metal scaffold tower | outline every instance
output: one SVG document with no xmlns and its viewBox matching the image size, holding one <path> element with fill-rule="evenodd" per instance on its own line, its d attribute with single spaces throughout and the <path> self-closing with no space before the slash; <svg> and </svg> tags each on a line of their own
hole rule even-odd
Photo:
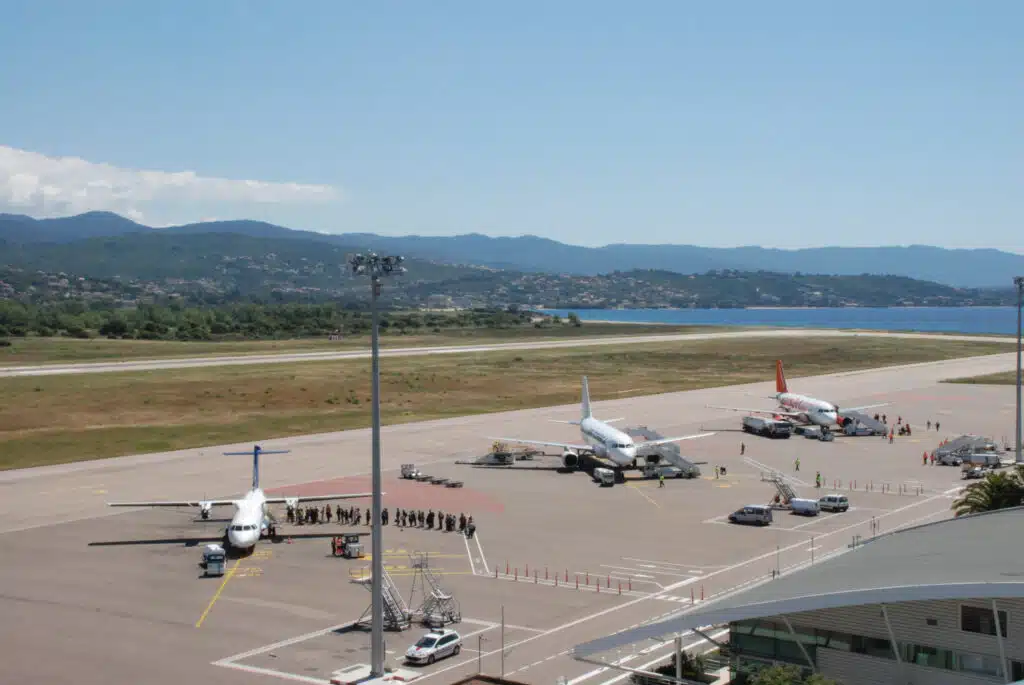
<svg viewBox="0 0 1024 685">
<path fill-rule="evenodd" d="M 416 552 L 410 555 L 411 566 L 415 571 L 409 605 L 414 605 L 418 592 L 422 602 L 411 614 L 430 627 L 440 627 L 461 621 L 461 614 L 458 602 L 450 592 L 441 587 L 440 581 L 429 565 L 429 556 L 421 552 Z"/>
<path fill-rule="evenodd" d="M 385 630 L 400 631 L 411 626 L 411 613 L 387 570 L 382 570 L 383 626 Z M 372 574 L 368 573 L 363 569 L 352 574 L 352 582 L 362 585 L 372 592 Z M 372 603 L 363 613 L 355 625 L 362 627 L 372 624 Z"/>
</svg>

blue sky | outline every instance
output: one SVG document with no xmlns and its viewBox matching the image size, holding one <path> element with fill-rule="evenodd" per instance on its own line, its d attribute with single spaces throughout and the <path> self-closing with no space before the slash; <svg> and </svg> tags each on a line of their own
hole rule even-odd
<svg viewBox="0 0 1024 685">
<path fill-rule="evenodd" d="M 1024 3 L 1009 1 L 717 2 L 429 2 L 87 2 L 53 1 L 0 5 L 0 41 L 7 66 L 0 77 L 0 210 L 45 216 L 108 208 L 156 225 L 212 218 L 254 217 L 295 227 L 334 232 L 536 234 L 580 245 L 630 242 L 784 246 L 922 244 L 958 247 L 995 247 L 1024 253 L 1022 180 L 1024 90 Z"/>
</svg>

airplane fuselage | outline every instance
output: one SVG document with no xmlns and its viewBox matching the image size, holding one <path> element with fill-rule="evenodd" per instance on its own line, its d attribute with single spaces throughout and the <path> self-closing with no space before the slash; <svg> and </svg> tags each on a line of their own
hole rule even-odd
<svg viewBox="0 0 1024 685">
<path fill-rule="evenodd" d="M 253 488 L 243 498 L 234 502 L 236 509 L 226 532 L 229 545 L 240 550 L 247 550 L 253 548 L 269 525 L 269 519 L 265 494 L 260 488 Z"/>
<path fill-rule="evenodd" d="M 782 407 L 791 412 L 799 412 L 807 422 L 815 425 L 829 427 L 839 423 L 838 408 L 831 403 L 811 397 L 793 393 L 782 392 L 776 394 L 776 399 Z"/>
<path fill-rule="evenodd" d="M 580 424 L 580 431 L 586 443 L 591 446 L 596 456 L 613 461 L 616 465 L 624 467 L 633 465 L 636 458 L 636 447 L 631 436 L 593 417 L 583 418 Z"/>
</svg>

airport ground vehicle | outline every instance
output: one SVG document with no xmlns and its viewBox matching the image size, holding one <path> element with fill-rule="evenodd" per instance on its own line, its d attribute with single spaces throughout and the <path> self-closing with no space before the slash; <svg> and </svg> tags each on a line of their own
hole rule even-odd
<svg viewBox="0 0 1024 685">
<path fill-rule="evenodd" d="M 449 629 L 438 629 L 428 633 L 406 651 L 405 656 L 406 660 L 412 663 L 420 663 L 433 664 L 436 660 L 450 656 L 458 655 L 461 650 L 462 639 L 457 631 Z"/>
<path fill-rule="evenodd" d="M 602 467 L 594 468 L 593 477 L 602 487 L 609 486 L 613 486 L 615 482 L 615 471 L 611 469 Z"/>
<path fill-rule="evenodd" d="M 810 499 L 792 498 L 789 503 L 792 513 L 807 516 L 817 516 L 820 510 L 818 500 Z"/>
<path fill-rule="evenodd" d="M 741 524 L 760 525 L 769 525 L 773 519 L 771 506 L 759 505 L 748 505 L 736 511 L 729 515 L 728 520 L 733 523 Z"/>
<path fill-rule="evenodd" d="M 226 566 L 226 552 L 222 546 L 215 544 L 209 544 L 204 548 L 201 566 L 204 570 L 204 576 L 220 576 L 224 575 Z"/>
<path fill-rule="evenodd" d="M 742 428 L 746 432 L 771 438 L 789 438 L 793 431 L 793 426 L 791 422 L 753 416 L 745 416 L 742 420 Z"/>
<path fill-rule="evenodd" d="M 936 456 L 936 462 L 941 465 L 954 466 L 959 466 L 963 464 L 963 459 L 958 455 L 954 453 L 944 453 Z"/>
<path fill-rule="evenodd" d="M 415 479 L 422 475 L 421 473 L 414 464 L 401 464 L 401 477 L 404 479 Z"/>
<path fill-rule="evenodd" d="M 331 551 L 333 556 L 352 559 L 357 558 L 362 558 L 364 554 L 359 534 L 343 534 L 332 539 Z"/>
<path fill-rule="evenodd" d="M 964 464 L 969 464 L 989 468 L 997 468 L 1002 465 L 998 454 L 991 452 L 976 452 L 962 455 L 962 460 Z"/>
<path fill-rule="evenodd" d="M 849 503 L 848 499 L 845 495 L 835 494 L 830 494 L 823 497 L 818 500 L 819 509 L 823 511 L 842 512 L 848 511 L 849 507 Z"/>
<path fill-rule="evenodd" d="M 799 514 L 802 516 L 817 516 L 820 510 L 817 500 L 804 500 L 800 498 L 795 498 L 790 501 L 790 510 L 795 514 Z"/>
</svg>

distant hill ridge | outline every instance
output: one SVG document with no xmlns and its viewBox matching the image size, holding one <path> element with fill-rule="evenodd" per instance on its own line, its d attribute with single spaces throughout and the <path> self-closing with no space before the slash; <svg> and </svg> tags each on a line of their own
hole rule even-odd
<svg viewBox="0 0 1024 685">
<path fill-rule="evenodd" d="M 571 245 L 531 235 L 516 237 L 490 237 L 475 233 L 452 236 L 383 236 L 367 233 L 329 234 L 291 229 L 264 222 L 245 220 L 206 222 L 155 229 L 110 212 L 91 212 L 81 215 L 50 219 L 34 219 L 23 215 L 0 214 L 0 241 L 25 247 L 41 243 L 70 243 L 86 239 L 134 235 L 237 234 L 251 238 L 321 242 L 348 248 L 371 249 L 450 264 L 463 264 L 518 271 L 591 275 L 636 269 L 663 270 L 688 274 L 720 269 L 844 275 L 872 274 L 905 276 L 960 287 L 1009 287 L 1015 275 L 1024 274 L 1024 256 L 992 249 L 948 249 L 922 245 L 878 247 L 829 247 L 786 250 L 757 247 L 713 248 L 690 245 L 617 244 L 593 248 Z M 155 250 L 166 243 L 157 239 L 153 245 Z"/>
</svg>

